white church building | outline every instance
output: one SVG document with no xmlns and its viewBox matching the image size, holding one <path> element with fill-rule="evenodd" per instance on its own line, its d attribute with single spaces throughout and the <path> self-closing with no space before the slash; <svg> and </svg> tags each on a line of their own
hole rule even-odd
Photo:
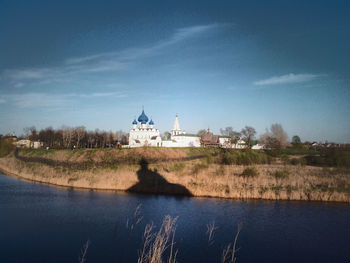
<svg viewBox="0 0 350 263">
<path fill-rule="evenodd" d="M 200 138 L 198 135 L 190 134 L 186 134 L 186 132 L 181 130 L 180 127 L 179 122 L 178 115 L 176 115 L 173 128 L 171 132 L 171 138 L 167 140 L 163 140 L 162 146 L 165 147 L 201 147 Z"/>
<path fill-rule="evenodd" d="M 137 123 L 136 118 L 132 123 L 132 128 L 129 133 L 129 147 L 136 147 L 151 146 L 158 147 L 162 146 L 162 140 L 160 135 L 160 131 L 154 127 L 154 123 L 152 119 L 151 118 L 150 122 L 144 111 L 143 109 L 141 114 L 138 118 L 138 122 Z"/>
<path fill-rule="evenodd" d="M 136 121 L 136 117 L 132 124 L 132 128 L 129 132 L 129 143 L 128 147 L 132 148 L 137 147 L 149 146 L 154 147 L 201 147 L 201 137 L 196 134 L 187 134 L 185 131 L 181 130 L 179 122 L 178 115 L 176 115 L 173 128 L 171 131 L 171 135 L 170 138 L 162 139 L 160 135 L 160 131 L 154 127 L 154 123 L 152 119 L 150 121 L 143 109 L 141 114 Z M 246 148 L 245 142 L 241 139 L 235 144 L 231 144 L 231 138 L 226 136 L 218 136 L 218 146 L 225 148 Z M 208 128 L 208 134 L 210 133 Z"/>
</svg>

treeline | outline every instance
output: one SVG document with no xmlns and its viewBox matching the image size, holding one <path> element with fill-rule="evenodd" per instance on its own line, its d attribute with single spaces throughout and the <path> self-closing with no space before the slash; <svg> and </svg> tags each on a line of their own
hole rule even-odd
<svg viewBox="0 0 350 263">
<path fill-rule="evenodd" d="M 65 126 L 59 129 L 53 129 L 52 127 L 48 127 L 39 131 L 38 132 L 34 126 L 24 129 L 26 138 L 32 141 L 38 141 L 42 142 L 44 147 L 55 148 L 109 148 L 128 144 L 128 137 L 126 133 L 122 131 L 118 131 L 114 133 L 110 131 L 103 131 L 97 129 L 93 131 L 86 130 L 85 126 L 71 127 Z"/>
</svg>

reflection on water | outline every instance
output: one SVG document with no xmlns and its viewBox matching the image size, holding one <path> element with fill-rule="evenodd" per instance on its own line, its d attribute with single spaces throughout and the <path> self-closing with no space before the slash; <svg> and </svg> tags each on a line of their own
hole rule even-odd
<svg viewBox="0 0 350 263">
<path fill-rule="evenodd" d="M 81 248 L 86 241 L 91 240 L 87 256 L 87 262 L 136 262 L 137 250 L 141 248 L 141 239 L 145 224 L 153 221 L 158 227 L 165 215 L 179 216 L 176 233 L 176 246 L 179 250 L 178 262 L 219 262 L 222 249 L 225 245 L 233 240 L 238 222 L 243 221 L 243 228 L 237 245 L 241 248 L 238 254 L 238 262 L 350 262 L 350 209 L 348 204 L 308 202 L 266 201 L 247 201 L 216 199 L 130 194 L 122 193 L 83 191 L 51 187 L 44 185 L 20 181 L 0 174 L 0 262 L 78 262 Z M 126 220 L 131 218 L 135 208 L 142 203 L 143 220 L 131 234 L 126 229 Z M 206 236 L 207 224 L 215 220 L 217 227 L 212 246 L 208 249 Z"/>
</svg>

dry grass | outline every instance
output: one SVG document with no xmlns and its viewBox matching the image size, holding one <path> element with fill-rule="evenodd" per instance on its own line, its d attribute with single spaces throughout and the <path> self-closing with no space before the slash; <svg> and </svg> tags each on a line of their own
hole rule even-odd
<svg viewBox="0 0 350 263">
<path fill-rule="evenodd" d="M 163 221 L 161 226 L 157 232 L 154 232 L 154 225 L 150 224 L 146 225 L 143 238 L 143 247 L 139 254 L 138 263 L 161 263 L 165 262 L 170 263 L 175 263 L 176 261 L 177 250 L 174 249 L 174 238 L 175 234 L 177 217 L 172 219 L 170 216 L 166 216 Z M 164 259 L 166 251 L 169 251 L 167 258 Z"/>
<path fill-rule="evenodd" d="M 173 162 L 169 163 L 152 164 L 148 168 L 157 172 L 169 183 L 182 185 L 188 189 L 193 196 L 203 196 L 229 198 L 243 198 L 295 200 L 337 201 L 350 202 L 350 176 L 349 171 L 330 168 L 276 164 L 255 165 L 259 175 L 252 177 L 245 177 L 241 176 L 246 166 L 232 165 L 208 164 L 202 160 L 191 160 L 177 164 Z M 140 165 L 121 165 L 117 167 L 83 169 L 70 169 L 62 167 L 53 167 L 41 164 L 19 161 L 12 157 L 0 158 L 0 168 L 6 173 L 14 174 L 26 179 L 46 183 L 62 186 L 112 190 L 126 190 L 138 183 L 137 173 L 140 169 Z"/>
<path fill-rule="evenodd" d="M 236 252 L 240 249 L 237 249 L 237 243 L 239 235 L 242 229 L 242 223 L 239 223 L 237 227 L 237 232 L 234 238 L 234 240 L 232 244 L 231 243 L 226 246 L 223 251 L 222 254 L 221 262 L 224 263 L 235 263 L 237 259 L 236 254 Z"/>
<path fill-rule="evenodd" d="M 88 239 L 87 241 L 81 250 L 81 256 L 79 258 L 79 262 L 82 263 L 86 262 L 86 258 L 89 245 L 90 241 Z"/>
</svg>

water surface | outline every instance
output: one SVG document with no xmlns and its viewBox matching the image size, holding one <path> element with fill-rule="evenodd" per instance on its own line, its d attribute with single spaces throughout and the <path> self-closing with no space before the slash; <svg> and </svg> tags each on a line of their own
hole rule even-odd
<svg viewBox="0 0 350 263">
<path fill-rule="evenodd" d="M 137 252 L 141 247 L 141 240 L 145 224 L 153 222 L 159 227 L 165 215 L 178 216 L 177 229 L 175 238 L 179 262 L 220 262 L 221 252 L 224 246 L 233 240 L 238 222 L 243 221 L 243 228 L 239 238 L 238 262 L 350 262 L 350 204 L 342 203 L 302 202 L 288 201 L 248 201 L 205 198 L 178 197 L 75 190 L 55 187 L 23 181 L 0 174 L 0 262 L 78 262 L 82 246 L 90 239 L 90 244 L 87 255 L 87 262 L 136 262 Z M 126 219 L 131 219 L 135 209 L 140 203 L 143 220 L 131 234 L 126 228 Z M 214 243 L 208 248 L 206 232 L 208 223 L 214 221 L 218 227 L 214 236 Z"/>
</svg>

